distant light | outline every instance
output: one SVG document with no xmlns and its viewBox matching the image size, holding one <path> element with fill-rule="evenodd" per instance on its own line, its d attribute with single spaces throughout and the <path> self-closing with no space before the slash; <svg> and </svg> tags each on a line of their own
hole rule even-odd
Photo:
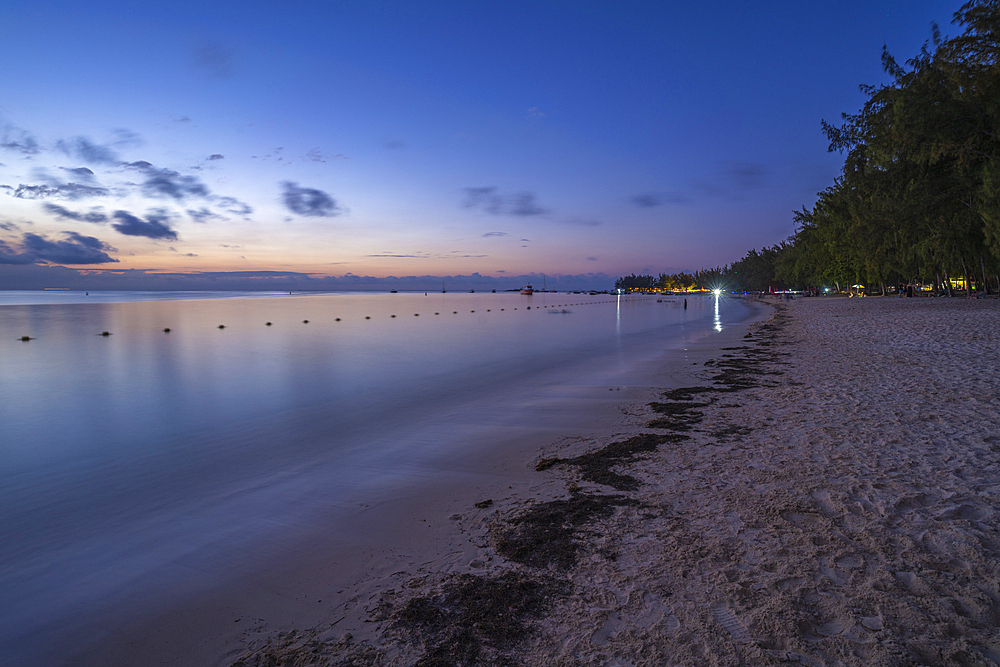
<svg viewBox="0 0 1000 667">
<path fill-rule="evenodd" d="M 721 289 L 714 289 L 713 291 L 715 295 L 717 297 L 721 295 L 722 291 Z"/>
</svg>

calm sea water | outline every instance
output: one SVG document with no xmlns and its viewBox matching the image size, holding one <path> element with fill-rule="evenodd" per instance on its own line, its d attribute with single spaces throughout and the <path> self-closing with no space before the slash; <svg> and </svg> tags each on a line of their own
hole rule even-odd
<svg viewBox="0 0 1000 667">
<path fill-rule="evenodd" d="M 686 311 L 680 298 L 625 297 L 554 294 L 435 293 L 290 295 L 256 294 L 0 292 L 0 600 L 6 600 L 0 643 L 6 654 L 30 663 L 39 642 L 55 633 L 65 618 L 96 614 L 109 605 L 124 604 L 153 580 L 179 591 L 190 582 L 190 559 L 200 559 L 200 572 L 223 566 L 238 553 L 282 530 L 297 530 L 365 487 L 403 480 L 442 448 L 468 446 L 466 431 L 448 427 L 489 409 L 514 409 L 541 388 L 562 382 L 611 382 L 625 367 L 748 319 L 751 310 L 738 299 L 691 297 Z M 406 439 L 408 424 L 437 424 L 434 438 Z"/>
</svg>

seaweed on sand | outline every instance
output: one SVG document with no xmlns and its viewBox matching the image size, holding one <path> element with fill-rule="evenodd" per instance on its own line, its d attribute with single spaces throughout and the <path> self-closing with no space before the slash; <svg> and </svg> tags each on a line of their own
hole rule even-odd
<svg viewBox="0 0 1000 667">
<path fill-rule="evenodd" d="M 382 651 L 371 646 L 366 643 L 352 644 L 350 634 L 338 641 L 323 641 L 317 638 L 319 633 L 315 630 L 300 631 L 293 630 L 279 633 L 262 647 L 244 656 L 231 665 L 234 667 L 311 667 L 317 665 L 332 667 L 377 667 L 384 664 L 384 655 Z"/>
<path fill-rule="evenodd" d="M 641 454 L 655 451 L 660 444 L 681 439 L 683 436 L 655 434 L 640 434 L 623 441 L 615 442 L 595 451 L 572 458 L 565 459 L 556 457 L 541 460 L 536 466 L 536 470 L 543 471 L 555 465 L 570 465 L 579 468 L 583 480 L 612 487 L 620 491 L 636 490 L 640 484 L 639 480 L 627 474 L 615 472 L 610 468 L 628 463 Z"/>
<path fill-rule="evenodd" d="M 531 577 L 512 571 L 498 577 L 486 577 L 468 574 L 457 576 L 447 582 L 440 594 L 410 599 L 393 617 L 393 625 L 424 646 L 426 654 L 415 664 L 420 667 L 463 667 L 468 665 L 517 664 L 510 651 L 531 633 L 530 620 L 543 617 L 548 609 L 549 599 L 554 595 L 565 595 L 568 591 L 568 583 L 559 579 Z"/>
<path fill-rule="evenodd" d="M 612 514 L 615 507 L 640 505 L 637 500 L 621 495 L 599 495 L 574 492 L 570 498 L 536 504 L 527 511 L 492 530 L 492 543 L 498 553 L 509 560 L 537 568 L 553 567 L 562 570 L 568 570 L 576 564 L 583 545 L 579 537 L 587 525 Z"/>
<path fill-rule="evenodd" d="M 678 401 L 668 403 L 656 402 L 650 403 L 649 407 L 659 414 L 663 416 L 653 420 L 647 424 L 648 428 L 664 429 L 676 432 L 685 432 L 691 430 L 694 426 L 702 421 L 703 416 L 699 409 L 706 407 L 711 403 L 701 403 L 689 401 Z"/>
</svg>

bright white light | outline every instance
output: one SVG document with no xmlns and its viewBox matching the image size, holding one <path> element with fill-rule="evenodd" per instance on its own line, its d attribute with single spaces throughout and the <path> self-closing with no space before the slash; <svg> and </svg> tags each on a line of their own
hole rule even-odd
<svg viewBox="0 0 1000 667">
<path fill-rule="evenodd" d="M 716 289 L 712 291 L 714 292 L 714 293 L 717 297 L 721 295 L 722 291 L 721 289 Z"/>
</svg>

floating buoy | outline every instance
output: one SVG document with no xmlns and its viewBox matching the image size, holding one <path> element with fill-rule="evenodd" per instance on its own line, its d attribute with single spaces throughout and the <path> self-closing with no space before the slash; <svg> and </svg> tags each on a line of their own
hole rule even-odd
<svg viewBox="0 0 1000 667">
<path fill-rule="evenodd" d="M 365 316 L 366 321 L 367 320 L 370 320 L 371 319 L 370 316 Z"/>
<path fill-rule="evenodd" d="M 265 322 L 266 326 L 272 326 L 272 322 Z"/>
<path fill-rule="evenodd" d="M 418 314 L 420 313 L 415 313 L 414 315 L 415 317 L 420 315 Z"/>
<path fill-rule="evenodd" d="M 339 318 L 335 318 L 335 321 L 339 322 L 340 320 L 341 322 L 341 318 L 337 317 Z"/>
<path fill-rule="evenodd" d="M 106 331 L 104 331 L 99 335 L 106 337 L 111 335 L 110 332 Z"/>
<path fill-rule="evenodd" d="M 433 314 L 438 315 L 439 315 L 439 312 L 436 312 Z"/>
<path fill-rule="evenodd" d="M 474 313 L 475 313 L 475 310 L 472 310 L 469 312 Z"/>
<path fill-rule="evenodd" d="M 310 320 L 306 319 L 304 320 L 303 321 L 304 324 L 308 324 Z"/>
<path fill-rule="evenodd" d="M 457 311 L 453 311 L 453 314 L 457 314 Z"/>
<path fill-rule="evenodd" d="M 168 327 L 166 328 L 164 328 L 163 331 L 164 333 L 168 333 L 172 330 Z"/>
<path fill-rule="evenodd" d="M 224 329 L 225 327 L 226 326 L 221 324 L 219 325 L 218 326 L 219 329 Z"/>
<path fill-rule="evenodd" d="M 389 317 L 394 318 L 397 316 L 393 314 Z"/>
<path fill-rule="evenodd" d="M 19 339 L 22 341 L 29 341 L 31 340 L 30 336 L 23 336 Z"/>
</svg>

